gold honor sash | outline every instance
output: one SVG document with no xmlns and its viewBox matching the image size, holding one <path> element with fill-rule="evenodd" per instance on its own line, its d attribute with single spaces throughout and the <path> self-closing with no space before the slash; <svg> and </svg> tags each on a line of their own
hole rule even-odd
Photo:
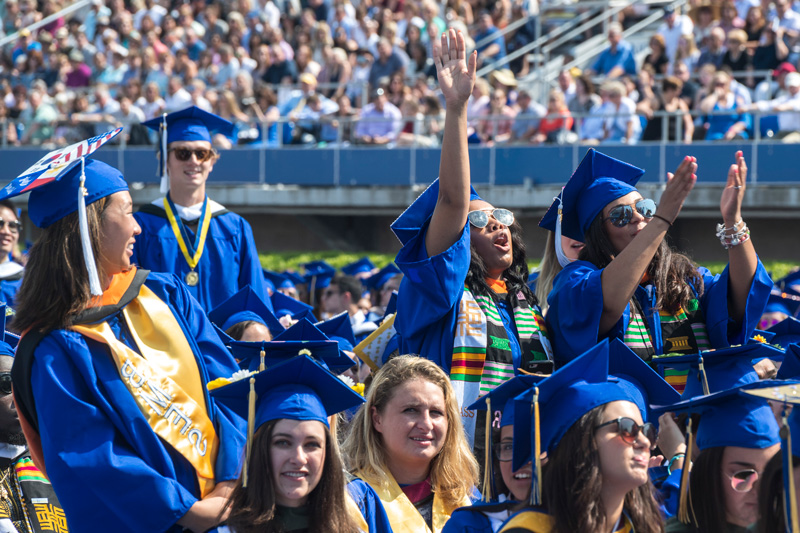
<svg viewBox="0 0 800 533">
<path fill-rule="evenodd" d="M 185 229 L 182 222 L 172 209 L 170 200 L 165 196 L 163 200 L 163 205 L 172 230 L 178 242 L 181 251 L 191 271 L 186 277 L 187 284 L 192 286 L 197 285 L 199 279 L 195 269 L 203 253 L 212 214 L 211 209 L 208 205 L 208 198 L 206 197 L 198 231 L 196 243 L 187 244 L 186 239 L 184 237 Z M 189 248 L 190 244 L 194 254 L 190 254 Z"/>
<path fill-rule="evenodd" d="M 393 477 L 388 473 L 381 484 L 373 484 L 358 473 L 354 473 L 358 477 L 364 479 L 377 493 L 386 511 L 393 533 L 440 533 L 455 508 L 472 505 L 469 498 L 465 498 L 460 504 L 454 508 L 446 509 L 444 504 L 435 492 L 432 512 L 432 521 L 433 531 L 428 527 L 420 513 L 410 501 Z"/>
<path fill-rule="evenodd" d="M 143 284 L 137 297 L 122 310 L 132 336 L 142 355 L 135 352 L 115 337 L 108 323 L 72 326 L 72 329 L 91 339 L 107 344 L 123 380 L 153 430 L 191 463 L 195 467 L 202 498 L 214 489 L 214 470 L 219 444 L 215 429 L 207 413 L 203 384 L 194 354 L 180 327 L 168 306 Z"/>
<path fill-rule="evenodd" d="M 368 525 L 357 504 L 353 499 L 345 487 L 345 502 L 347 511 L 350 516 L 356 523 L 358 528 L 363 532 L 368 533 L 369 529 Z"/>
</svg>

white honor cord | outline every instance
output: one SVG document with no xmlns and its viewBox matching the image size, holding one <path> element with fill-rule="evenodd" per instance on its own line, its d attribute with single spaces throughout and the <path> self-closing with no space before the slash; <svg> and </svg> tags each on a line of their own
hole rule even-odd
<svg viewBox="0 0 800 533">
<path fill-rule="evenodd" d="M 89 279 L 90 289 L 92 296 L 100 296 L 103 294 L 91 245 L 88 227 L 88 222 L 85 201 L 86 190 L 85 185 L 85 158 L 81 157 L 81 172 L 80 185 L 78 189 L 78 210 L 80 234 L 84 260 Z"/>
<path fill-rule="evenodd" d="M 566 267 L 569 264 L 574 261 L 566 256 L 563 250 L 561 241 L 562 205 L 561 194 L 553 199 L 559 203 L 554 243 L 555 250 L 558 261 L 562 268 Z"/>
<path fill-rule="evenodd" d="M 161 135 L 161 162 L 162 168 L 160 186 L 160 192 L 166 195 L 169 191 L 169 180 L 167 170 L 167 158 L 168 154 L 167 149 L 167 113 L 163 113 L 162 118 L 162 125 L 160 133 Z"/>
</svg>

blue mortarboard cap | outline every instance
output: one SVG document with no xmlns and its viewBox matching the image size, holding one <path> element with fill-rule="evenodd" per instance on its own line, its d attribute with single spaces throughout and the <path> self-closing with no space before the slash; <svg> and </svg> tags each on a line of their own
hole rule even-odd
<svg viewBox="0 0 800 533">
<path fill-rule="evenodd" d="M 301 420 L 316 420 L 329 427 L 327 418 L 339 412 L 359 406 L 364 402 L 363 398 L 312 358 L 304 355 L 283 361 L 253 375 L 256 398 L 255 429 L 267 422 L 280 419 Z M 212 390 L 210 394 L 219 402 L 227 406 L 246 419 L 248 415 L 248 397 L 250 390 L 250 379 L 245 378 Z"/>
<path fill-rule="evenodd" d="M 383 267 L 382 269 L 372 276 L 365 280 L 364 284 L 371 289 L 378 290 L 383 287 L 386 283 L 394 277 L 402 274 L 402 271 L 392 262 Z"/>
<path fill-rule="evenodd" d="M 538 398 L 540 418 L 539 425 L 541 448 L 542 452 L 552 452 L 568 429 L 584 415 L 596 407 L 620 400 L 636 403 L 636 398 L 631 395 L 630 391 L 608 376 L 609 341 L 605 339 L 594 347 L 570 362 L 536 385 L 516 397 L 514 409 L 514 450 L 512 467 L 515 471 L 532 459 L 532 450 L 533 434 L 531 430 L 531 423 L 536 423 L 532 410 L 535 388 L 538 388 Z"/>
<path fill-rule="evenodd" d="M 329 338 L 329 339 L 338 341 L 340 350 L 353 351 L 356 342 L 349 316 L 349 314 L 345 311 L 327 320 L 316 323 L 315 326 Z"/>
<path fill-rule="evenodd" d="M 248 284 L 208 313 L 209 319 L 224 331 L 226 331 L 235 324 L 246 321 L 254 321 L 265 325 L 274 337 L 285 330 L 271 310 L 271 302 L 267 305 Z"/>
<path fill-rule="evenodd" d="M 296 272 L 289 270 L 285 270 L 282 274 L 290 280 L 295 286 L 300 285 L 306 283 L 305 278 L 300 274 Z"/>
<path fill-rule="evenodd" d="M 272 283 L 276 290 L 283 289 L 295 289 L 295 284 L 287 275 L 275 272 L 263 268 L 264 279 Z"/>
<path fill-rule="evenodd" d="M 759 343 L 757 342 L 772 344 L 777 344 L 772 341 L 776 335 L 770 331 L 766 331 L 758 329 L 754 329 L 751 336 L 747 341 L 748 344 Z"/>
<path fill-rule="evenodd" d="M 398 294 L 395 292 L 393 292 L 387 305 L 385 310 L 384 315 L 381 321 L 390 315 L 396 313 L 397 309 L 397 300 Z"/>
<path fill-rule="evenodd" d="M 615 339 L 610 342 L 609 349 L 609 375 L 619 379 L 619 385 L 627 389 L 642 413 L 645 422 L 657 423 L 658 418 L 650 406 L 671 404 L 680 401 L 680 394 L 644 361 L 632 351 L 619 339 Z"/>
<path fill-rule="evenodd" d="M 514 424 L 514 398 L 527 390 L 534 385 L 544 380 L 548 376 L 530 375 L 518 375 L 513 378 L 506 381 L 468 406 L 468 410 L 487 410 L 486 398 L 490 399 L 492 411 L 501 411 L 500 427 L 503 427 Z"/>
<path fill-rule="evenodd" d="M 792 272 L 780 279 L 775 282 L 775 285 L 782 290 L 784 290 L 787 288 L 791 288 L 795 290 L 800 290 L 800 269 L 799 269 Z"/>
<path fill-rule="evenodd" d="M 193 106 L 166 115 L 167 137 L 167 144 L 177 141 L 204 141 L 211 142 L 211 132 L 219 132 L 227 137 L 233 132 L 233 123 L 209 112 L 204 111 L 198 107 Z M 144 122 L 144 126 L 156 131 L 160 131 L 165 117 L 160 116 Z"/>
<path fill-rule="evenodd" d="M 306 283 L 308 283 L 310 288 L 319 289 L 325 288 L 329 286 L 331 280 L 334 276 L 336 272 L 334 267 L 325 262 L 326 261 L 313 261 L 302 265 L 306 271 L 304 277 Z"/>
<path fill-rule="evenodd" d="M 789 316 L 797 316 L 800 305 L 800 292 L 788 287 L 781 290 L 774 286 L 768 298 L 769 299 L 763 313 L 772 313 L 777 312 L 785 314 Z"/>
<path fill-rule="evenodd" d="M 562 191 L 559 198 L 554 201 L 538 225 L 555 233 L 558 216 L 559 204 L 562 212 L 561 234 L 583 243 L 585 234 L 591 223 L 607 204 L 636 190 L 635 185 L 644 174 L 644 170 L 608 156 L 590 148 Z"/>
<path fill-rule="evenodd" d="M 744 394 L 748 390 L 772 388 L 787 383 L 775 380 L 766 380 L 743 385 L 711 394 L 687 399 L 671 405 L 657 407 L 659 412 L 690 413 L 700 415 L 700 422 L 696 432 L 697 447 L 701 450 L 714 447 L 733 446 L 754 449 L 761 449 L 780 443 L 779 430 L 773 411 L 765 400 Z"/>
<path fill-rule="evenodd" d="M 277 291 L 272 294 L 271 299 L 275 315 L 279 318 L 289 315 L 294 320 L 298 320 L 305 317 L 313 322 L 317 322 L 313 314 L 313 307 L 287 295 Z"/>
<path fill-rule="evenodd" d="M 774 337 L 770 340 L 767 341 L 779 345 L 784 348 L 790 344 L 800 342 L 800 320 L 799 320 L 791 316 L 769 328 L 768 332 L 774 334 Z"/>
<path fill-rule="evenodd" d="M 341 268 L 341 271 L 345 274 L 351 276 L 357 276 L 358 274 L 371 273 L 376 267 L 369 258 L 365 256 L 352 263 L 348 264 Z"/>
<path fill-rule="evenodd" d="M 784 358 L 779 367 L 776 378 L 780 380 L 793 380 L 800 379 L 800 345 L 792 343 L 786 346 L 785 349 Z"/>
<path fill-rule="evenodd" d="M 403 245 L 413 238 L 432 215 L 438 200 L 439 188 L 439 179 L 437 178 L 391 225 L 391 229 Z M 482 200 L 473 187 L 470 187 L 470 201 L 477 200 Z"/>
<path fill-rule="evenodd" d="M 687 381 L 682 395 L 684 399 L 703 395 L 705 392 L 700 367 L 701 361 L 707 378 L 708 393 L 715 393 L 749 383 L 756 382 L 759 378 L 753 366 L 758 360 L 766 358 L 782 359 L 783 350 L 767 344 L 759 342 L 714 350 L 705 351 L 695 354 L 676 356 L 662 356 L 653 358 L 653 362 L 657 364 L 660 370 L 664 368 L 688 369 Z"/>
<path fill-rule="evenodd" d="M 271 295 L 274 291 L 275 293 L 276 288 L 274 284 L 270 279 L 265 276 L 264 277 L 264 284 L 266 288 L 268 294 L 270 294 Z"/>
</svg>

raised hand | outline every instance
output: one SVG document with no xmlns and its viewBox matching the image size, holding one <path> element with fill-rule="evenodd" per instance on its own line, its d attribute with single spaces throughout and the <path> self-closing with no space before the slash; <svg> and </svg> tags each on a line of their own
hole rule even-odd
<svg viewBox="0 0 800 533">
<path fill-rule="evenodd" d="M 433 57 L 437 72 L 438 81 L 446 101 L 447 106 L 456 105 L 465 105 L 472 92 L 476 77 L 477 51 L 471 54 L 468 61 L 466 60 L 465 41 L 463 34 L 452 29 L 441 35 L 441 46 L 433 40 Z"/>
<path fill-rule="evenodd" d="M 668 181 L 659 203 L 657 213 L 668 220 L 674 222 L 679 214 L 686 199 L 696 183 L 697 178 L 695 173 L 697 169 L 696 158 L 687 155 L 674 173 L 667 173 Z"/>
<path fill-rule="evenodd" d="M 746 186 L 747 168 L 743 154 L 740 150 L 735 153 L 736 162 L 729 167 L 726 186 L 723 191 L 720 202 L 720 210 L 726 227 L 731 227 L 741 219 L 741 207 Z"/>
</svg>

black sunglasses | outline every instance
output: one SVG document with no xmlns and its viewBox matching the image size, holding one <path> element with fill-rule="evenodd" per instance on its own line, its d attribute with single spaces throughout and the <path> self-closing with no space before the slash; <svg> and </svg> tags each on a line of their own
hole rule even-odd
<svg viewBox="0 0 800 533">
<path fill-rule="evenodd" d="M 628 417 L 621 417 L 599 425 L 595 427 L 595 430 L 617 423 L 617 431 L 623 440 L 629 444 L 635 444 L 640 432 L 650 441 L 650 450 L 655 449 L 658 433 L 654 424 L 648 422 L 642 425 L 637 424 L 634 420 Z"/>
<path fill-rule="evenodd" d="M 633 211 L 634 207 L 641 216 L 647 219 L 651 219 L 655 215 L 656 209 L 656 203 L 651 199 L 642 199 L 631 205 L 620 205 L 613 208 L 609 213 L 609 216 L 603 221 L 610 221 L 613 226 L 620 228 L 626 226 L 631 220 L 633 216 Z"/>
<path fill-rule="evenodd" d="M 17 221 L 6 221 L 0 217 L 0 230 L 4 229 L 7 224 L 9 231 L 13 233 L 17 233 L 21 230 L 22 226 L 21 222 Z"/>
<path fill-rule="evenodd" d="M 12 393 L 12 378 L 10 372 L 2 372 L 0 375 L 0 393 L 4 395 L 8 395 Z"/>
<path fill-rule="evenodd" d="M 514 216 L 512 212 L 506 209 L 498 208 L 490 210 L 476 210 L 468 213 L 468 222 L 479 229 L 486 227 L 488 225 L 490 215 L 500 223 L 508 227 L 514 222 Z"/>
<path fill-rule="evenodd" d="M 194 154 L 198 162 L 204 162 L 212 158 L 217 153 L 212 149 L 206 149 L 202 148 L 198 149 L 178 148 L 174 148 L 169 150 L 169 151 L 174 153 L 176 157 L 179 161 L 188 161 L 191 157 Z"/>
</svg>

